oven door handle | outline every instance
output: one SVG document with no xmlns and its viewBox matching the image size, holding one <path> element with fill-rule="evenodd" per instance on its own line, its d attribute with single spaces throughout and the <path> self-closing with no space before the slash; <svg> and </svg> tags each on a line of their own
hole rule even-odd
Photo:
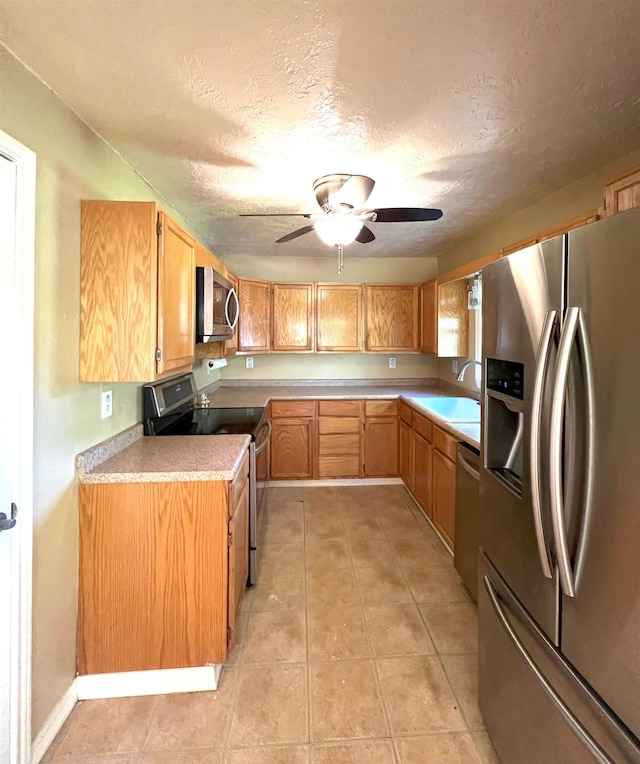
<svg viewBox="0 0 640 764">
<path fill-rule="evenodd" d="M 269 442 L 271 436 L 272 428 L 272 424 L 270 420 L 266 420 L 263 426 L 260 431 L 261 433 L 264 428 L 268 428 L 268 433 L 266 437 L 262 443 L 258 446 L 257 446 L 255 450 L 255 454 L 257 455 L 266 447 Z"/>
</svg>

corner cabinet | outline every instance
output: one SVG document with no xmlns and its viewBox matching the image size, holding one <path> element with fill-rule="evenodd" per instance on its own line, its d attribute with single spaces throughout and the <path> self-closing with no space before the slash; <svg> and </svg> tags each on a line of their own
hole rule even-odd
<svg viewBox="0 0 640 764">
<path fill-rule="evenodd" d="M 193 365 L 195 344 L 194 263 L 195 240 L 153 202 L 120 202 L 84 200 L 82 206 L 80 381 L 145 382 L 189 369 Z"/>
</svg>

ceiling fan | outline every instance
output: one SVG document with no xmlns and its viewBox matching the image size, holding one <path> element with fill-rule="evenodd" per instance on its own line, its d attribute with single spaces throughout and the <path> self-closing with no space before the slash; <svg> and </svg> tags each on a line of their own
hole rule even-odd
<svg viewBox="0 0 640 764">
<path fill-rule="evenodd" d="M 364 175 L 332 174 L 320 177 L 314 182 L 313 187 L 317 201 L 324 214 L 300 213 L 246 213 L 240 216 L 258 216 L 265 217 L 280 216 L 301 217 L 315 221 L 289 233 L 278 239 L 275 243 L 285 243 L 314 230 L 325 243 L 338 248 L 338 273 L 342 273 L 343 265 L 343 248 L 355 241 L 365 244 L 375 240 L 375 236 L 366 223 L 413 222 L 438 220 L 443 214 L 440 209 L 399 207 L 368 209 L 363 207 L 374 187 L 376 181 Z"/>
</svg>

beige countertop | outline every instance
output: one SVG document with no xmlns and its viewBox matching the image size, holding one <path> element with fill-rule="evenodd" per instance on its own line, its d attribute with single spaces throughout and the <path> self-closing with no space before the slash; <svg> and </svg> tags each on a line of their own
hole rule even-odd
<svg viewBox="0 0 640 764">
<path fill-rule="evenodd" d="M 83 483 L 126 483 L 180 481 L 229 481 L 235 477 L 250 441 L 249 435 L 215 435 L 211 436 L 187 436 L 141 437 L 105 460 L 87 469 L 85 465 L 89 459 L 92 449 L 78 457 L 78 482 Z"/>
<path fill-rule="evenodd" d="M 461 392 L 454 393 L 449 389 L 443 390 L 433 385 L 395 386 L 391 385 L 263 385 L 217 387 L 209 393 L 211 407 L 265 407 L 270 400 L 288 400 L 311 399 L 319 400 L 342 399 L 387 399 L 400 397 L 431 418 L 441 427 L 449 432 L 455 437 L 480 449 L 480 423 L 451 423 L 421 404 L 417 399 L 457 395 L 462 396 Z"/>
</svg>

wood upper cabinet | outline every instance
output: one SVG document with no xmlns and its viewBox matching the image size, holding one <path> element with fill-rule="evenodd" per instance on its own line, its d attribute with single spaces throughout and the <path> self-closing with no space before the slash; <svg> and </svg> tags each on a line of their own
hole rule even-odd
<svg viewBox="0 0 640 764">
<path fill-rule="evenodd" d="M 438 327 L 437 352 L 439 357 L 467 357 L 469 350 L 469 328 L 468 289 L 466 280 L 461 280 L 438 284 Z"/>
<path fill-rule="evenodd" d="M 276 352 L 313 351 L 314 331 L 314 283 L 274 283 L 272 290 L 272 336 L 271 349 Z"/>
<path fill-rule="evenodd" d="M 364 452 L 364 476 L 369 477 L 398 477 L 399 469 L 398 461 L 399 431 L 397 400 L 366 400 L 365 405 Z"/>
<path fill-rule="evenodd" d="M 353 285 L 318 283 L 316 287 L 316 350 L 320 352 L 326 351 L 339 352 L 361 352 L 363 348 L 363 333 L 362 286 L 357 284 Z"/>
<path fill-rule="evenodd" d="M 245 279 L 239 279 L 239 294 L 240 312 L 238 338 L 238 350 L 242 352 L 268 352 L 271 347 L 271 282 Z"/>
<path fill-rule="evenodd" d="M 418 288 L 414 285 L 365 285 L 365 300 L 366 350 L 383 352 L 398 351 L 410 352 L 418 350 Z"/>
<path fill-rule="evenodd" d="M 290 401 L 272 401 L 270 405 L 270 415 L 272 430 L 270 442 L 271 458 L 271 477 L 275 479 L 297 479 L 314 478 L 315 401 L 292 400 Z"/>
<path fill-rule="evenodd" d="M 82 226 L 80 365 L 81 381 L 145 382 L 190 368 L 194 359 L 195 278 L 194 261 L 195 240 L 154 203 L 83 200 L 81 212 Z"/>
<path fill-rule="evenodd" d="M 605 215 L 608 216 L 640 206 L 640 168 L 638 168 L 611 182 L 605 186 Z"/>
<path fill-rule="evenodd" d="M 431 280 L 420 285 L 419 289 L 420 319 L 420 331 L 419 348 L 422 353 L 438 354 L 438 289 L 437 280 Z"/>
</svg>

